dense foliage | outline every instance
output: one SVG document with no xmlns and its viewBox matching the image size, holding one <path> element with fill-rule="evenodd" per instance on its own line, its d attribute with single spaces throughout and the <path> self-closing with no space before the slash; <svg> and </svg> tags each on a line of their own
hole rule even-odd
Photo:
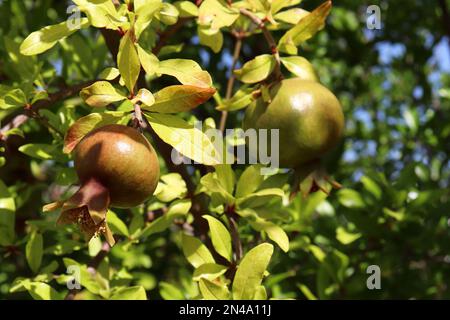
<svg viewBox="0 0 450 320">
<path fill-rule="evenodd" d="M 350 0 L 332 1 L 294 0 L 193 1 L 119 0 L 0 0 L 0 299 L 259 299 L 450 298 L 450 160 L 450 67 L 449 58 L 450 30 L 449 1 L 366 1 Z M 346 121 L 344 139 L 325 160 L 327 170 L 343 187 L 337 191 L 326 184 L 313 193 L 297 192 L 298 178 L 291 170 L 280 170 L 276 175 L 260 175 L 260 165 L 221 165 L 216 157 L 200 157 L 194 149 L 211 147 L 212 142 L 203 132 L 209 128 L 241 128 L 245 109 L 256 97 L 268 94 L 267 84 L 281 77 L 316 77 L 340 99 Z M 111 248 L 102 236 L 86 241 L 76 224 L 57 225 L 58 203 L 75 192 L 79 181 L 74 171 L 72 150 L 86 133 L 97 127 L 115 122 L 140 128 L 158 152 L 161 176 L 155 195 L 142 205 L 128 209 L 111 208 L 105 217 L 117 243 Z M 381 288 L 369 290 L 367 283 L 369 265 L 380 266 Z M 380 9 L 381 29 L 368 29 L 367 20 L 376 18 L 368 6 L 375 4 Z M 172 146 L 196 163 L 175 165 L 172 156 Z M 73 269 L 80 273 L 81 289 L 66 287 L 73 282 Z M 78 13 L 80 30 L 70 28 L 65 21 Z M 227 136 L 226 140 L 238 145 L 243 141 Z"/>
</svg>

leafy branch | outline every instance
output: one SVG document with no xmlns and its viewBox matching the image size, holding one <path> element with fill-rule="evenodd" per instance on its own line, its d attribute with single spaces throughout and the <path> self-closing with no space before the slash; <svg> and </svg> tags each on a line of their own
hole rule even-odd
<svg viewBox="0 0 450 320">
<path fill-rule="evenodd" d="M 267 29 L 265 21 L 264 21 L 250 11 L 242 7 L 239 12 L 248 18 L 259 28 L 260 28 L 264 36 L 273 56 L 274 56 L 276 65 L 274 70 L 276 79 L 280 79 L 283 77 L 281 71 L 281 62 L 279 52 L 277 48 L 277 45 L 270 31 Z"/>
</svg>

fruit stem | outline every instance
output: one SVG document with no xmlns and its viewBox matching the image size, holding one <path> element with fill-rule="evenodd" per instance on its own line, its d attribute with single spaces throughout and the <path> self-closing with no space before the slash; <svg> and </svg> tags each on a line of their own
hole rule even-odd
<svg viewBox="0 0 450 320">
<path fill-rule="evenodd" d="M 281 62 L 279 52 L 275 41 L 271 33 L 267 28 L 265 22 L 257 16 L 245 8 L 241 8 L 240 13 L 247 17 L 259 28 L 260 28 L 269 46 L 272 55 L 274 56 L 276 64 L 274 72 L 275 72 L 275 76 L 276 80 L 284 78 L 281 72 Z"/>
<path fill-rule="evenodd" d="M 139 128 L 143 128 L 145 127 L 145 123 L 142 116 L 142 112 L 141 108 L 139 104 L 135 103 L 134 106 L 133 123 L 134 127 Z"/>
</svg>

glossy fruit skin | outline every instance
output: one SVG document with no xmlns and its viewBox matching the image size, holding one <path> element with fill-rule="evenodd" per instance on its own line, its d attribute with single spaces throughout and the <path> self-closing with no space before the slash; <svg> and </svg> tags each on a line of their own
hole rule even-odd
<svg viewBox="0 0 450 320">
<path fill-rule="evenodd" d="M 344 117 L 340 103 L 333 93 L 318 82 L 294 78 L 283 80 L 270 90 L 271 101 L 268 105 L 260 97 L 247 108 L 243 125 L 245 130 L 250 128 L 259 129 L 279 129 L 279 152 L 280 168 L 297 168 L 304 164 L 318 159 L 338 144 L 344 130 Z"/>
<path fill-rule="evenodd" d="M 95 129 L 85 136 L 77 145 L 74 156 L 75 169 L 82 184 L 93 178 L 108 189 L 111 206 L 124 208 L 137 206 L 146 200 L 155 191 L 159 178 L 160 169 L 156 152 L 146 138 L 135 129 L 122 125 L 112 124 Z"/>
</svg>

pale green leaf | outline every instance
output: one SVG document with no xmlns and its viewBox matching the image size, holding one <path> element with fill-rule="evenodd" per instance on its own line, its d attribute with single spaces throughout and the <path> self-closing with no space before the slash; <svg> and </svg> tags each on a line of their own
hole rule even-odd
<svg viewBox="0 0 450 320">
<path fill-rule="evenodd" d="M 202 295 L 205 300 L 228 300 L 230 299 L 230 295 L 229 291 L 226 286 L 225 284 L 220 285 L 207 279 L 203 278 L 199 280 L 199 288 Z"/>
<path fill-rule="evenodd" d="M 212 255 L 206 246 L 198 239 L 194 237 L 183 234 L 182 237 L 182 246 L 183 252 L 185 256 L 192 266 L 197 268 L 204 264 L 209 263 L 215 263 L 214 259 Z"/>
<path fill-rule="evenodd" d="M 166 87 L 155 93 L 155 103 L 150 106 L 141 106 L 145 110 L 161 113 L 175 113 L 189 111 L 208 100 L 215 92 L 214 88 L 206 87 L 207 88 L 188 85 L 175 85 Z"/>
<path fill-rule="evenodd" d="M 270 54 L 264 54 L 258 56 L 251 60 L 245 63 L 242 68 L 234 71 L 235 74 L 239 80 L 245 83 L 256 83 L 261 81 L 267 78 L 273 70 L 276 64 L 274 56 Z"/>
<path fill-rule="evenodd" d="M 174 3 L 174 5 L 177 9 L 179 12 L 179 16 L 183 18 L 190 17 L 194 17 L 198 16 L 199 10 L 198 8 L 193 2 L 189 1 L 178 1 Z"/>
<path fill-rule="evenodd" d="M 233 282 L 232 293 L 234 300 L 249 300 L 253 299 L 260 286 L 270 260 L 273 252 L 273 246 L 267 243 L 263 243 L 252 249 L 244 256 L 239 265 Z"/>
<path fill-rule="evenodd" d="M 214 53 L 219 53 L 223 45 L 223 36 L 222 32 L 218 29 L 213 29 L 208 26 L 198 25 L 197 30 L 198 35 L 200 44 L 204 45 L 210 48 Z"/>
<path fill-rule="evenodd" d="M 83 100 L 89 105 L 93 107 L 104 107 L 114 102 L 120 101 L 126 99 L 126 96 L 112 86 L 112 84 L 107 81 L 98 81 L 93 84 L 89 86 L 84 88 L 80 91 L 80 95 Z"/>
<path fill-rule="evenodd" d="M 187 191 L 186 183 L 183 179 L 180 174 L 176 173 L 169 173 L 161 177 L 157 187 L 154 194 L 160 201 L 164 202 L 168 202 L 172 201 L 177 198 L 182 198 L 186 195 Z"/>
<path fill-rule="evenodd" d="M 227 6 L 224 1 L 218 0 L 204 0 L 201 4 L 199 10 L 198 19 L 198 23 L 202 25 L 210 25 L 214 29 L 219 29 L 223 27 L 231 26 L 236 20 L 239 16 L 239 12 L 237 9 Z"/>
<path fill-rule="evenodd" d="M 144 287 L 140 286 L 134 286 L 132 287 L 123 287 L 117 290 L 111 295 L 110 300 L 147 300 L 147 296 Z"/>
<path fill-rule="evenodd" d="M 279 41 L 278 47 L 280 51 L 286 52 L 290 54 L 297 54 L 297 46 L 310 38 L 324 27 L 326 18 L 330 12 L 332 4 L 331 1 L 326 1 L 309 14 L 301 19 L 296 25 L 285 33 Z"/>
<path fill-rule="evenodd" d="M 157 57 L 155 55 L 144 50 L 141 46 L 137 45 L 138 56 L 141 64 L 145 72 L 150 76 L 154 75 L 157 71 L 158 69 L 159 61 Z"/>
<path fill-rule="evenodd" d="M 15 212 L 16 208 L 14 199 L 11 195 L 6 185 L 0 179 L 0 245 L 3 246 L 11 245 L 13 243 L 15 236 Z"/>
<path fill-rule="evenodd" d="M 99 80 L 100 79 L 109 80 L 113 80 L 120 76 L 120 73 L 118 69 L 113 67 L 109 67 L 105 69 L 98 75 Z"/>
<path fill-rule="evenodd" d="M 129 232 L 127 227 L 125 223 L 118 217 L 116 213 L 110 210 L 109 209 L 106 218 L 107 223 L 110 228 L 112 232 L 120 234 L 127 237 L 129 236 Z"/>
<path fill-rule="evenodd" d="M 170 59 L 168 60 L 160 61 L 157 73 L 169 75 L 174 77 L 178 79 L 182 84 L 189 85 L 206 88 L 212 86 L 212 81 L 211 77 L 207 71 L 203 71 L 196 61 L 186 59 Z"/>
<path fill-rule="evenodd" d="M 31 234 L 27 242 L 26 247 L 26 258 L 29 266 L 33 273 L 37 273 L 41 264 L 42 260 L 43 252 L 43 237 L 41 233 L 35 231 L 31 233 Z"/>
<path fill-rule="evenodd" d="M 236 197 L 241 198 L 246 196 L 256 191 L 265 178 L 261 173 L 261 165 L 257 164 L 253 165 L 247 167 L 241 175 L 238 181 L 236 189 Z"/>
<path fill-rule="evenodd" d="M 222 275 L 226 272 L 228 268 L 225 266 L 213 263 L 206 263 L 208 264 L 203 264 L 194 270 L 193 279 L 195 281 L 200 281 L 201 278 L 207 279 L 212 281 L 216 279 Z"/>
<path fill-rule="evenodd" d="M 156 134 L 164 141 L 173 147 L 179 152 L 185 156 L 198 162 L 208 165 L 215 165 L 220 163 L 219 153 L 208 137 L 199 129 L 194 126 L 189 124 L 179 117 L 166 114 L 146 113 L 145 115 Z"/>
<path fill-rule="evenodd" d="M 211 234 L 211 239 L 214 247 L 217 253 L 226 259 L 231 263 L 232 255 L 232 250 L 231 237 L 226 227 L 220 221 L 213 217 L 209 215 L 203 215 L 202 217 L 206 219 L 208 222 Z"/>
<path fill-rule="evenodd" d="M 62 40 L 68 36 L 75 32 L 80 28 L 84 28 L 89 25 L 88 18 L 81 18 L 79 28 L 71 28 L 69 23 L 65 21 L 61 23 L 45 27 L 41 29 L 30 34 L 21 44 L 20 49 L 21 54 L 26 55 L 34 55 L 39 54 L 46 51 L 54 46 L 58 41 Z"/>
<path fill-rule="evenodd" d="M 29 156 L 36 158 L 45 160 L 49 160 L 54 158 L 55 145 L 41 144 L 27 144 L 19 147 L 19 151 Z"/>
<path fill-rule="evenodd" d="M 286 233 L 282 228 L 275 224 L 269 221 L 259 218 L 253 221 L 251 219 L 249 222 L 254 229 L 258 231 L 262 231 L 266 232 L 269 238 L 276 243 L 277 243 L 280 248 L 286 253 L 289 249 L 289 241 L 288 237 Z"/>
<path fill-rule="evenodd" d="M 139 58 L 135 44 L 133 41 L 133 30 L 129 30 L 121 39 L 118 53 L 117 58 L 117 62 L 118 68 L 126 86 L 130 92 L 134 92 L 134 87 L 139 75 L 141 66 Z"/>
<path fill-rule="evenodd" d="M 282 57 L 281 60 L 282 64 L 293 74 L 299 78 L 305 80 L 315 81 L 319 81 L 315 71 L 311 63 L 306 59 L 302 57 L 298 56 L 294 56 L 290 57 Z"/>
</svg>

